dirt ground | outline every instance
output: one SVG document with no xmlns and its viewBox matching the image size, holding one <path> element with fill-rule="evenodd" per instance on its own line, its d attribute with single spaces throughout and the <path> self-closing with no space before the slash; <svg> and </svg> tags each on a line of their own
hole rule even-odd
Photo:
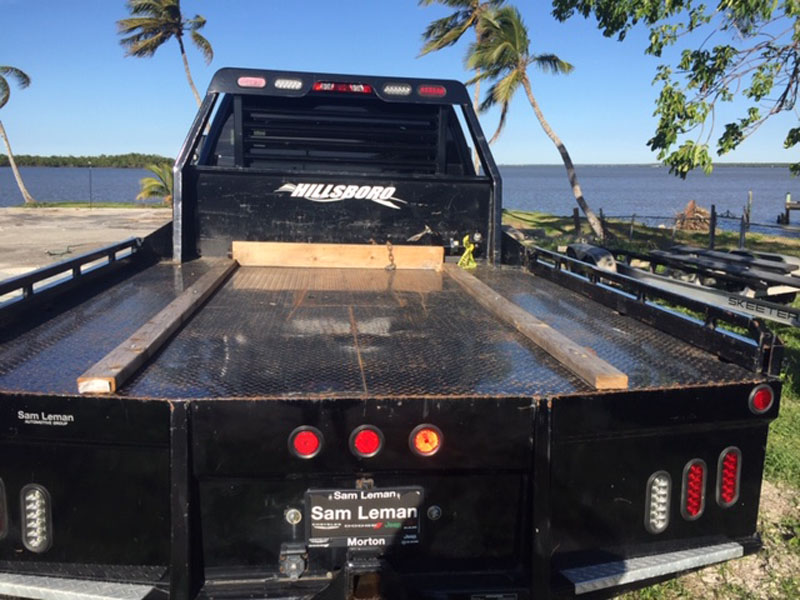
<svg viewBox="0 0 800 600">
<path fill-rule="evenodd" d="M 161 208 L 34 208 L 11 207 L 0 209 L 0 280 L 116 242 L 132 237 L 143 237 L 171 220 L 172 210 Z"/>
</svg>

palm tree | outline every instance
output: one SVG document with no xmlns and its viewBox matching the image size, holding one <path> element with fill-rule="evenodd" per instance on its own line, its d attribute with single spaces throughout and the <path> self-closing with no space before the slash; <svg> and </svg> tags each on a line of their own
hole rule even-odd
<svg viewBox="0 0 800 600">
<path fill-rule="evenodd" d="M 6 77 L 14 79 L 20 88 L 26 88 L 30 83 L 30 79 L 28 75 L 19 69 L 9 66 L 0 65 L 0 108 L 6 105 L 10 97 L 10 86 Z M 5 129 L 0 120 L 0 137 L 2 137 L 5 144 L 10 165 L 18 186 L 26 204 L 32 204 L 36 202 L 25 186 L 15 161 Z"/>
<path fill-rule="evenodd" d="M 159 47 L 173 37 L 178 41 L 186 76 L 199 107 L 201 99 L 192 78 L 183 41 L 184 32 L 188 31 L 193 42 L 202 53 L 208 65 L 213 58 L 213 50 L 208 40 L 199 33 L 206 23 L 205 18 L 197 14 L 193 19 L 184 19 L 181 13 L 180 0 L 128 0 L 126 5 L 131 17 L 119 20 L 117 24 L 119 34 L 125 36 L 119 41 L 126 49 L 126 56 L 145 57 L 152 57 Z"/>
<path fill-rule="evenodd" d="M 451 15 L 431 22 L 423 33 L 424 44 L 420 56 L 436 51 L 455 44 L 469 28 L 475 28 L 476 42 L 480 42 L 482 35 L 482 23 L 481 16 L 488 11 L 499 8 L 505 0 L 419 0 L 419 6 L 429 6 L 435 3 L 440 3 L 456 9 Z M 479 107 L 480 89 L 480 79 L 476 77 L 472 80 L 475 84 L 475 91 L 473 104 L 477 113 Z M 474 161 L 477 172 L 479 168 L 479 161 L 477 151 L 474 151 Z M 476 76 L 481 74 L 478 69 Z M 492 140 L 496 139 L 495 135 Z"/>
<path fill-rule="evenodd" d="M 145 177 L 140 180 L 141 191 L 136 198 L 137 201 L 153 198 L 163 198 L 164 203 L 171 206 L 173 194 L 173 176 L 172 165 L 166 163 L 161 164 L 152 164 L 145 167 L 155 175 L 155 177 Z"/>
<path fill-rule="evenodd" d="M 530 43 L 526 27 L 517 9 L 513 7 L 504 7 L 482 14 L 482 26 L 484 34 L 481 40 L 472 45 L 467 63 L 470 68 L 480 70 L 475 80 L 489 79 L 494 81 L 480 108 L 485 110 L 496 104 L 501 104 L 501 121 L 496 138 L 505 121 L 510 101 L 521 85 L 524 89 L 540 125 L 559 151 L 567 173 L 574 197 L 587 219 L 595 235 L 600 239 L 604 239 L 604 233 L 600 221 L 585 201 L 572 160 L 563 142 L 552 129 L 546 120 L 533 93 L 528 73 L 528 66 L 533 65 L 545 72 L 557 74 L 571 72 L 574 67 L 553 54 L 530 55 Z"/>
</svg>

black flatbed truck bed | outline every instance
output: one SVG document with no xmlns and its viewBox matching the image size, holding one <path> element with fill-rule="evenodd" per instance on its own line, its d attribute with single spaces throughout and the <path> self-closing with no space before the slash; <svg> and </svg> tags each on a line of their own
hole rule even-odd
<svg viewBox="0 0 800 600">
<path fill-rule="evenodd" d="M 113 394 L 79 395 L 75 380 L 228 257 L 212 255 L 223 234 L 202 213 L 179 225 L 189 211 L 202 211 L 203 202 L 183 204 L 176 201 L 175 262 L 158 262 L 144 251 L 108 263 L 105 276 L 74 275 L 64 288 L 30 293 L 8 310 L 0 346 L 0 445 L 3 451 L 3 499 L 8 516 L 0 545 L 0 592 L 27 598 L 93 583 L 104 587 L 103 597 L 350 598 L 376 592 L 387 598 L 498 598 L 597 597 L 757 550 L 756 515 L 768 424 L 777 414 L 779 342 L 754 319 L 695 303 L 680 304 L 701 313 L 700 323 L 656 306 L 653 300 L 681 302 L 667 294 L 500 236 L 498 221 L 481 227 L 487 256 L 473 274 L 495 292 L 627 374 L 628 389 L 600 392 L 476 301 L 444 271 L 239 266 L 165 344 Z M 307 529 L 314 490 L 420 491 L 425 497 L 411 542 L 384 548 L 363 547 L 368 537 L 319 542 Z M 17 498 L 33 485 L 47 490 L 54 529 L 45 552 L 33 550 L 15 516 L 22 509 Z M 657 532 L 647 530 L 648 488 L 658 472 L 672 478 L 669 526 Z M 707 466 L 701 514 L 682 518 L 681 479 L 698 460 Z M 738 454 L 737 499 L 727 507 L 714 498 L 720 462 L 733 447 Z M 434 456 L 415 455 L 408 432 L 428 424 L 439 430 L 441 447 Z M 381 451 L 369 458 L 353 452 L 353 435 L 366 424 L 381 432 Z M 320 433 L 321 449 L 308 459 L 293 454 L 292 439 L 298 430 Z M 753 396 L 767 384 L 776 397 L 764 412 L 753 414 Z M 184 257 L 187 241 L 207 250 L 207 258 Z M 724 321 L 749 334 L 734 336 L 715 329 Z M 202 190 L 202 166 L 184 177 Z M 311 80 L 344 79 L 382 83 L 373 79 L 310 75 Z M 214 201 L 206 205 L 226 223 L 225 208 Z M 18 288 L 34 290 L 33 279 L 22 279 Z M 281 73 L 255 72 L 271 81 Z M 476 141 L 486 161 L 485 138 Z M 447 93 L 463 93 L 450 81 Z M 213 182 L 224 174 L 207 172 Z"/>
</svg>

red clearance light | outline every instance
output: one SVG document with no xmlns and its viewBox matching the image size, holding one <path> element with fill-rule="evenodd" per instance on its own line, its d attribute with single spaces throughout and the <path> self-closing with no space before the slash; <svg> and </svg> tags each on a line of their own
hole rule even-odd
<svg viewBox="0 0 800 600">
<path fill-rule="evenodd" d="M 415 428 L 411 433 L 409 439 L 409 446 L 414 453 L 420 456 L 426 457 L 434 455 L 440 450 L 443 440 L 443 436 L 441 430 L 437 427 L 427 424 L 423 424 Z"/>
<path fill-rule="evenodd" d="M 376 428 L 368 425 L 364 425 L 355 429 L 350 436 L 350 446 L 351 450 L 357 457 L 368 458 L 376 456 L 382 448 L 383 444 L 383 434 Z"/>
<path fill-rule="evenodd" d="M 729 447 L 720 454 L 718 466 L 717 501 L 722 508 L 728 508 L 732 506 L 737 502 L 739 497 L 741 466 L 741 451 L 735 447 Z"/>
<path fill-rule="evenodd" d="M 683 516 L 687 520 L 696 520 L 702 515 L 705 505 L 706 463 L 700 459 L 694 459 L 684 467 L 681 511 Z"/>
<path fill-rule="evenodd" d="M 439 85 L 420 85 L 417 91 L 420 96 L 431 97 L 435 97 L 440 98 L 445 96 L 447 92 L 446 87 Z"/>
<path fill-rule="evenodd" d="M 367 84 L 355 83 L 325 82 L 315 82 L 312 87 L 313 91 L 320 92 L 358 93 L 365 94 L 371 94 L 373 91 L 371 86 Z"/>
<path fill-rule="evenodd" d="M 766 384 L 762 384 L 755 387 L 752 391 L 749 397 L 749 407 L 752 412 L 759 415 L 765 413 L 772 407 L 774 400 L 774 393 L 771 387 Z"/>
<path fill-rule="evenodd" d="M 291 453 L 300 458 L 309 459 L 319 454 L 322 448 L 323 442 L 323 437 L 320 431 L 313 427 L 303 426 L 295 429 L 289 436 L 289 449 Z"/>
<path fill-rule="evenodd" d="M 264 78 L 260 77 L 254 77 L 244 76 L 238 78 L 237 83 L 239 87 L 252 88 L 264 88 L 267 82 Z"/>
</svg>

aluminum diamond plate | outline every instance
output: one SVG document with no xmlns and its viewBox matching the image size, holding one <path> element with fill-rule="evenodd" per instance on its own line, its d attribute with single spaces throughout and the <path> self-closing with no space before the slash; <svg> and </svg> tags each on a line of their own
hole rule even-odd
<svg viewBox="0 0 800 600">
<path fill-rule="evenodd" d="M 476 270 L 476 276 L 503 296 L 522 307 L 578 344 L 592 349 L 597 355 L 628 375 L 630 389 L 642 389 L 754 380 L 754 375 L 739 366 L 719 360 L 716 356 L 562 287 L 545 279 L 511 268 L 483 268 Z"/>
<path fill-rule="evenodd" d="M 153 590 L 152 586 L 114 583 L 84 580 L 55 578 L 5 573 L 0 573 L 0 594 L 11 597 L 43 600 L 140 600 Z"/>
<path fill-rule="evenodd" d="M 202 310 L 132 382 L 121 391 L 124 395 L 154 397 L 282 397 L 305 396 L 345 397 L 416 396 L 528 396 L 586 391 L 587 387 L 537 346 L 490 315 L 444 274 L 427 271 L 388 272 L 381 270 L 258 268 L 240 268 Z"/>
<path fill-rule="evenodd" d="M 665 553 L 649 556 L 561 570 L 561 573 L 575 585 L 575 595 L 587 593 L 706 566 L 743 556 L 743 546 L 734 542 L 720 544 L 696 548 L 689 550 Z"/>
<path fill-rule="evenodd" d="M 57 314 L 32 329 L 0 332 L 0 390 L 71 394 L 77 393 L 76 378 L 125 339 L 209 269 L 205 261 L 195 261 L 184 266 L 159 264 L 146 269 L 89 298 L 75 306 Z"/>
</svg>

